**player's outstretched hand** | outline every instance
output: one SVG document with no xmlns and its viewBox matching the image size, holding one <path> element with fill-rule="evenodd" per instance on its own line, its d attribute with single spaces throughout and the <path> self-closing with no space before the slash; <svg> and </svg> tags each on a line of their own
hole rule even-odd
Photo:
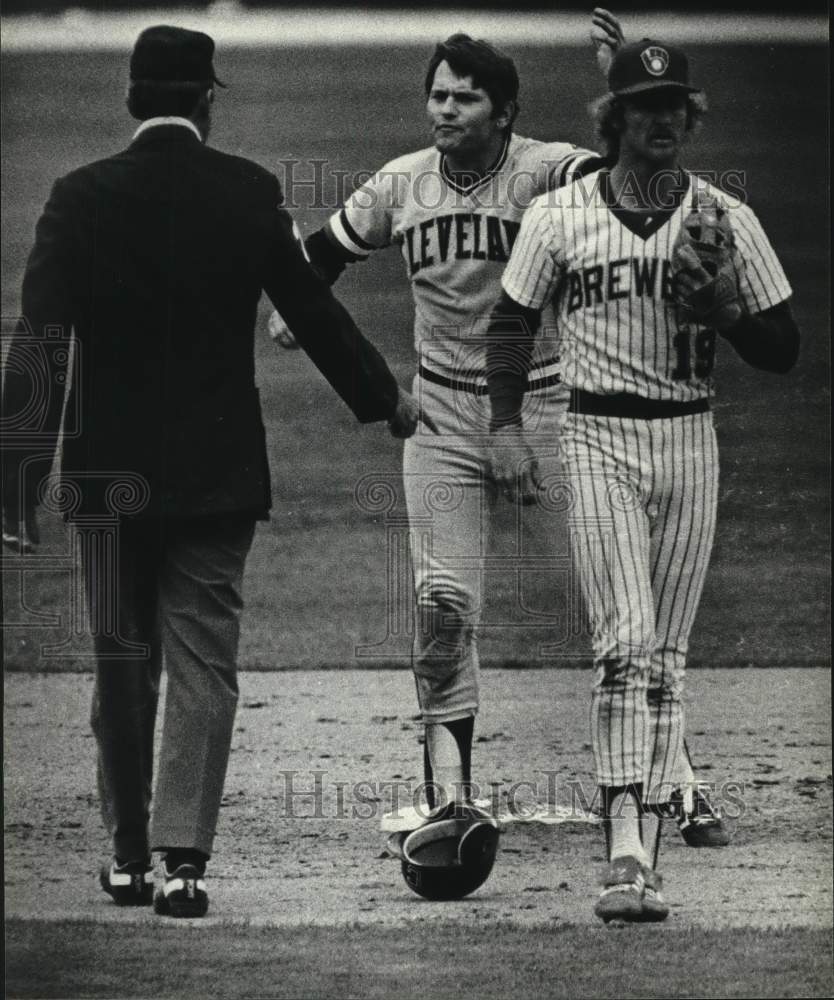
<svg viewBox="0 0 834 1000">
<path fill-rule="evenodd" d="M 395 411 L 388 423 L 390 433 L 397 438 L 409 438 L 415 433 L 420 422 L 435 434 L 439 433 L 437 426 L 430 416 L 422 412 L 417 400 L 408 392 L 400 387 Z"/>
<path fill-rule="evenodd" d="M 538 464 L 533 452 L 525 438 L 523 428 L 519 426 L 503 427 L 491 433 L 489 445 L 489 460 L 492 477 L 498 489 L 509 502 L 515 504 L 530 505 L 536 502 L 540 482 Z"/>
<path fill-rule="evenodd" d="M 624 35 L 618 19 L 606 9 L 597 7 L 592 12 L 590 36 L 596 50 L 597 63 L 601 73 L 606 77 L 614 54 L 624 42 Z"/>
<path fill-rule="evenodd" d="M 299 345 L 296 339 L 283 319 L 277 310 L 272 312 L 268 320 L 268 332 L 271 339 L 279 344 L 282 348 L 290 350 L 298 349 Z"/>
<path fill-rule="evenodd" d="M 28 507 L 22 516 L 17 512 L 11 513 L 4 510 L 2 521 L 2 538 L 3 546 L 16 555 L 34 553 L 40 543 L 40 534 L 34 507 Z"/>
</svg>

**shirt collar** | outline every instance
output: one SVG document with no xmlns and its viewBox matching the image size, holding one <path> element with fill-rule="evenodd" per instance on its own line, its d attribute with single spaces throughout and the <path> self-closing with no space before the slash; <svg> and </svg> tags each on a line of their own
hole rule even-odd
<svg viewBox="0 0 834 1000">
<path fill-rule="evenodd" d="M 152 127 L 174 125 L 186 127 L 190 129 L 202 143 L 203 139 L 199 131 L 193 122 L 186 118 L 178 116 L 160 116 L 148 119 L 142 122 L 134 134 L 133 138 L 134 140 L 144 132 Z"/>
<path fill-rule="evenodd" d="M 469 195 L 500 171 L 506 160 L 513 133 L 508 130 L 501 150 L 495 162 L 482 174 L 457 175 L 464 179 L 460 182 L 450 171 L 445 154 L 441 154 L 440 170 L 446 184 L 460 194 Z"/>
</svg>

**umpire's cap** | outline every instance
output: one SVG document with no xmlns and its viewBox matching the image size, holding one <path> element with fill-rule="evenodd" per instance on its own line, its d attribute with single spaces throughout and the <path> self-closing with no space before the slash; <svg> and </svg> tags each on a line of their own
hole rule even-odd
<svg viewBox="0 0 834 1000">
<path fill-rule="evenodd" d="M 214 74 L 213 59 L 215 45 L 213 39 L 205 33 L 166 25 L 156 25 L 142 31 L 137 40 L 130 59 L 130 81 L 214 84 L 226 87 Z"/>
<path fill-rule="evenodd" d="M 614 55 L 608 74 L 609 90 L 615 95 L 626 96 L 659 89 L 674 90 L 690 93 L 699 92 L 700 88 L 690 85 L 688 60 L 681 50 L 649 38 L 645 38 L 640 41 L 623 45 Z"/>
</svg>

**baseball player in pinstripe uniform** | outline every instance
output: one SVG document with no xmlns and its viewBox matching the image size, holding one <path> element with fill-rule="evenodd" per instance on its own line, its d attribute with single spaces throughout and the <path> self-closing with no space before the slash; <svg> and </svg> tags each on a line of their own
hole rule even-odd
<svg viewBox="0 0 834 1000">
<path fill-rule="evenodd" d="M 541 142 L 512 132 L 517 110 L 518 78 L 513 61 L 486 43 L 458 33 L 437 46 L 424 80 L 433 146 L 391 161 L 369 179 L 306 245 L 312 264 L 332 282 L 349 263 L 365 260 L 373 252 L 396 244 L 402 252 L 415 303 L 414 341 L 420 364 L 414 383 L 424 412 L 441 431 L 405 445 L 404 475 L 419 623 L 413 651 L 413 670 L 426 734 L 424 760 L 426 781 L 448 798 L 465 798 L 471 781 L 470 765 L 474 720 L 479 704 L 476 629 L 480 608 L 485 513 L 494 498 L 488 479 L 484 429 L 488 423 L 485 370 L 485 331 L 490 309 L 500 290 L 500 277 L 510 255 L 524 211 L 534 197 L 601 163 L 598 155 L 565 142 Z M 553 443 L 568 402 L 552 341 L 540 337 L 534 346 L 527 388 L 528 400 Z M 622 37 L 617 19 L 599 8 L 592 17 L 592 35 L 603 72 Z M 273 336 L 288 347 L 280 318 L 273 315 L 270 325 Z M 431 524 L 428 544 L 423 525 Z"/>
<path fill-rule="evenodd" d="M 611 863 L 595 911 L 603 920 L 663 920 L 668 913 L 656 871 L 661 816 L 668 813 L 684 750 L 681 697 L 688 640 L 704 582 L 715 527 L 718 463 L 710 406 L 711 378 L 717 342 L 726 339 L 750 365 L 779 373 L 792 368 L 800 339 L 789 305 L 791 288 L 753 210 L 679 167 L 679 152 L 703 107 L 700 94 L 689 82 L 686 55 L 673 47 L 647 39 L 620 48 L 609 70 L 609 94 L 599 105 L 598 124 L 614 164 L 534 201 L 528 210 L 503 279 L 503 295 L 493 313 L 487 362 L 495 435 L 505 441 L 493 460 L 494 475 L 513 496 L 523 499 L 535 489 L 519 411 L 531 333 L 509 340 L 508 330 L 535 329 L 541 310 L 553 301 L 564 342 L 565 376 L 572 395 L 561 438 L 565 475 L 572 494 L 571 546 L 592 627 L 595 668 L 591 715 L 592 743 Z"/>
</svg>

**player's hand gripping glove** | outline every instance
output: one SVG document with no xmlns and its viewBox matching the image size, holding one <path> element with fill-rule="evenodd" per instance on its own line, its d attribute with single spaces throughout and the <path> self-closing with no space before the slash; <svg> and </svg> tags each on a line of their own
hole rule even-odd
<svg viewBox="0 0 834 1000">
<path fill-rule="evenodd" d="M 268 332 L 271 339 L 279 344 L 282 348 L 290 350 L 298 349 L 299 345 L 296 339 L 283 319 L 277 310 L 272 312 L 268 320 Z"/>
<path fill-rule="evenodd" d="M 491 431 L 489 440 L 488 453 L 491 475 L 498 489 L 511 504 L 531 505 L 536 502 L 540 483 L 538 463 L 531 448 L 525 438 L 523 428 L 519 425 L 508 425 Z"/>
<path fill-rule="evenodd" d="M 674 294 L 679 305 L 699 323 L 724 331 L 734 325 L 742 316 L 738 276 L 735 264 L 735 241 L 728 214 L 720 205 L 711 201 L 702 203 L 688 214 L 683 223 L 672 252 L 672 265 Z"/>
</svg>

